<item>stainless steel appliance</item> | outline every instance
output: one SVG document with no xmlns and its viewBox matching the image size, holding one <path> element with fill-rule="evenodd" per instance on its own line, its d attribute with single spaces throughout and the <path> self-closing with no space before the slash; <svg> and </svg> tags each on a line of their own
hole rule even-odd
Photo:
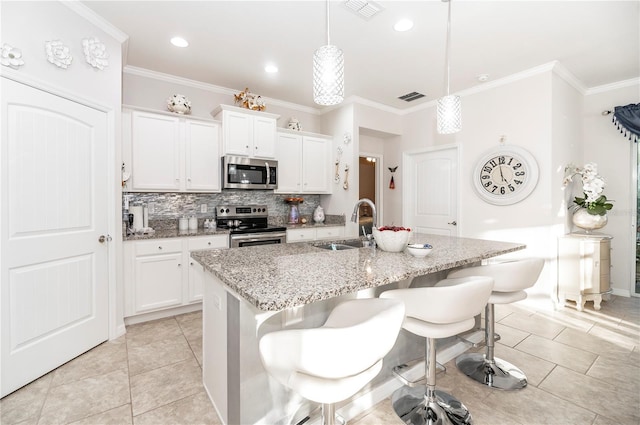
<svg viewBox="0 0 640 425">
<path fill-rule="evenodd" d="M 217 227 L 221 229 L 227 229 L 231 232 L 229 244 L 230 248 L 286 243 L 286 227 L 270 227 L 268 224 L 268 211 L 266 205 L 247 205 L 245 206 L 218 206 L 216 211 L 217 215 Z"/>
<path fill-rule="evenodd" d="M 222 172 L 223 188 L 228 189 L 277 189 L 277 161 L 273 160 L 264 160 L 252 158 L 236 156 L 224 156 L 222 159 Z"/>
</svg>

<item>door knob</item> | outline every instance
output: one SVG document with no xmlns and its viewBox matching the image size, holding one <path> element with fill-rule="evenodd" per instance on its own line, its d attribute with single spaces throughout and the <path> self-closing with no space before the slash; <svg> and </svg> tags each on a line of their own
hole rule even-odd
<svg viewBox="0 0 640 425">
<path fill-rule="evenodd" d="M 110 235 L 101 235 L 98 239 L 99 243 L 111 242 L 112 238 Z"/>
<path fill-rule="evenodd" d="M 450 225 L 457 226 L 457 222 L 455 220 L 451 222 L 446 223 Z"/>
</svg>

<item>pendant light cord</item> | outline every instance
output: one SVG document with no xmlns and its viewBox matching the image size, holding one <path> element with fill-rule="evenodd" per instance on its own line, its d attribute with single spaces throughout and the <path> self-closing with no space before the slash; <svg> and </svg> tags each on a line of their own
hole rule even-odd
<svg viewBox="0 0 640 425">
<path fill-rule="evenodd" d="M 330 27 L 329 4 L 329 0 L 326 0 L 326 13 L 327 33 L 327 45 L 330 45 Z"/>
<path fill-rule="evenodd" d="M 450 38 L 451 16 L 451 6 L 452 0 L 443 0 L 448 2 L 448 13 L 447 26 L 446 49 L 446 92 L 448 97 L 450 90 L 450 66 L 449 61 L 450 61 L 449 57 L 450 51 Z"/>
</svg>

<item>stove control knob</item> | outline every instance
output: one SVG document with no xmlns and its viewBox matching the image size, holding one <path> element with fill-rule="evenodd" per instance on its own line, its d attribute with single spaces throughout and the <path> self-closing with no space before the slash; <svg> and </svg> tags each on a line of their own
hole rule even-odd
<svg viewBox="0 0 640 425">
<path fill-rule="evenodd" d="M 257 210 L 256 208 L 253 208 L 253 209 L 254 214 Z"/>
</svg>

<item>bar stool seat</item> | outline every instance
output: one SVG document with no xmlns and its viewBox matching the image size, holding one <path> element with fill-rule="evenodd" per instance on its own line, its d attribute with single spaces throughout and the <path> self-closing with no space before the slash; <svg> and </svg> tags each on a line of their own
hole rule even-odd
<svg viewBox="0 0 640 425">
<path fill-rule="evenodd" d="M 485 309 L 485 331 L 486 353 L 467 353 L 460 356 L 456 359 L 456 366 L 465 374 L 478 382 L 493 388 L 512 390 L 524 388 L 527 384 L 527 379 L 525 375 L 520 369 L 508 362 L 494 356 L 495 338 L 495 322 L 494 305 L 513 303 L 527 298 L 526 289 L 534 285 L 538 278 L 544 265 L 544 259 L 534 258 L 465 268 L 454 271 L 448 274 L 447 278 L 461 278 L 467 276 L 486 276 L 494 279 L 494 287 Z"/>
<path fill-rule="evenodd" d="M 266 334 L 260 339 L 259 348 L 261 359 L 267 372 L 279 382 L 309 400 L 322 404 L 323 424 L 331 425 L 335 423 L 335 403 L 345 400 L 355 394 L 381 372 L 384 356 L 393 348 L 402 324 L 405 309 L 403 303 L 397 300 L 372 298 L 346 301 L 333 309 L 323 326 L 318 328 L 282 330 Z"/>
<path fill-rule="evenodd" d="M 475 325 L 475 316 L 479 314 L 485 306 L 493 288 L 493 279 L 486 277 L 465 277 L 458 279 L 445 279 L 436 286 L 415 288 L 397 289 L 384 292 L 379 297 L 403 300 L 405 304 L 405 320 L 402 326 L 405 330 L 425 338 L 425 364 L 426 386 L 411 387 L 407 384 L 393 393 L 392 402 L 395 412 L 406 424 L 417 425 L 439 425 L 472 424 L 471 415 L 463 404 L 453 396 L 436 389 L 436 339 L 453 336 L 470 329 Z"/>
</svg>

